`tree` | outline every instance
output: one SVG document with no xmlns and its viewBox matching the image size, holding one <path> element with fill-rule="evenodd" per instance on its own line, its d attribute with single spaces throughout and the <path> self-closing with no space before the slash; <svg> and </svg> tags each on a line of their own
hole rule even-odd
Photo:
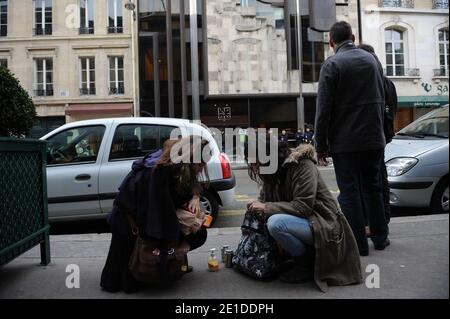
<svg viewBox="0 0 450 319">
<path fill-rule="evenodd" d="M 28 93 L 20 84 L 17 78 L 6 68 L 0 66 L 0 136 L 13 137 L 24 137 L 29 133 L 34 123 L 36 116 L 36 110 L 32 100 Z"/>
</svg>

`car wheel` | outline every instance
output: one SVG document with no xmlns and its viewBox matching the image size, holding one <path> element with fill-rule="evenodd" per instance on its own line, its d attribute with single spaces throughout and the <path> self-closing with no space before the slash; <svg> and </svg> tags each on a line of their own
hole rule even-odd
<svg viewBox="0 0 450 319">
<path fill-rule="evenodd" d="M 448 213 L 449 211 L 449 179 L 448 181 L 449 176 L 445 176 L 437 185 L 434 191 L 431 204 L 431 208 L 433 213 Z"/>
<path fill-rule="evenodd" d="M 215 196 L 212 192 L 208 191 L 205 191 L 202 196 L 201 195 L 200 201 L 204 208 L 204 212 L 207 214 L 212 216 L 213 218 L 212 225 L 215 222 L 218 216 L 219 210 L 219 204 Z"/>
</svg>

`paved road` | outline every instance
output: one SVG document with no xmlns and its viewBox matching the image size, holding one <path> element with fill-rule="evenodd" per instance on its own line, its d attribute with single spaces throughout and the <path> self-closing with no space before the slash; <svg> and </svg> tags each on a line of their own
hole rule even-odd
<svg viewBox="0 0 450 319">
<path fill-rule="evenodd" d="M 226 227 L 237 227 L 241 224 L 246 207 L 246 203 L 250 200 L 258 198 L 259 193 L 257 184 L 250 179 L 246 170 L 235 170 L 234 173 L 235 173 L 237 182 L 236 191 L 235 203 L 231 205 L 222 208 L 219 218 L 214 226 L 219 228 Z M 339 192 L 336 182 L 333 167 L 326 167 L 324 168 L 320 168 L 321 173 L 327 185 L 332 193 L 337 196 Z"/>
<path fill-rule="evenodd" d="M 238 227 L 241 225 L 245 211 L 247 202 L 252 199 L 256 199 L 259 193 L 257 184 L 250 179 L 246 170 L 242 169 L 234 170 L 237 182 L 235 200 L 233 204 L 222 208 L 219 217 L 215 223 L 213 228 L 234 227 Z M 69 224 L 58 224 L 52 225 L 51 233 L 54 235 L 71 234 L 104 233 L 109 232 L 109 228 L 105 221 L 89 222 L 73 222 Z M 339 192 L 336 181 L 333 167 L 322 167 L 319 168 L 326 183 L 333 195 L 337 196 Z M 394 210 L 392 216 L 415 216 L 431 213 L 425 210 L 413 209 Z"/>
</svg>

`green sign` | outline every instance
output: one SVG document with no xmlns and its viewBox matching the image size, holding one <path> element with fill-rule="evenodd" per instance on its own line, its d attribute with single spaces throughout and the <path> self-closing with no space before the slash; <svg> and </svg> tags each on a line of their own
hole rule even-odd
<svg viewBox="0 0 450 319">
<path fill-rule="evenodd" d="M 445 106 L 443 105 L 449 104 L 449 97 L 447 96 L 400 96 L 402 97 L 398 97 L 398 107 L 436 107 Z"/>
</svg>

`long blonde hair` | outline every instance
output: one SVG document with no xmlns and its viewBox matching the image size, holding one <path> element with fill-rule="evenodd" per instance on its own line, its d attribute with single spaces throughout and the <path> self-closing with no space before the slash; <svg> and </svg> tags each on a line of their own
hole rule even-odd
<svg viewBox="0 0 450 319">
<path fill-rule="evenodd" d="M 156 165 L 156 168 L 167 167 L 172 168 L 176 182 L 176 188 L 180 193 L 184 191 L 190 190 L 195 194 L 201 194 L 202 185 L 209 188 L 209 177 L 207 167 L 206 165 L 210 158 L 211 154 L 211 149 L 208 141 L 199 136 L 192 135 L 179 139 L 170 139 L 165 142 L 163 146 L 163 152 Z M 204 180 L 200 180 L 200 174 L 195 170 L 194 165 L 203 165 Z M 196 158 L 200 155 L 200 163 L 194 163 Z M 176 156 L 176 162 L 173 161 L 174 156 Z"/>
</svg>

